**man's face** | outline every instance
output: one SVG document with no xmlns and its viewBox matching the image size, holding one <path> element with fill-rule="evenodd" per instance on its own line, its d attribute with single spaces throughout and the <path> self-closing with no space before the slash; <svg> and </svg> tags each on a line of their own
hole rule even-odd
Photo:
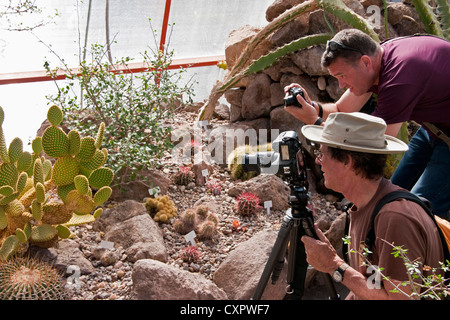
<svg viewBox="0 0 450 320">
<path fill-rule="evenodd" d="M 316 163 L 321 165 L 321 170 L 323 173 L 324 181 L 324 185 L 328 188 L 337 192 L 342 192 L 342 187 L 345 180 L 344 169 L 344 164 L 341 162 L 334 159 L 330 156 L 330 152 L 327 147 L 322 145 L 320 148 L 321 156 L 316 157 Z"/>
<path fill-rule="evenodd" d="M 357 96 L 365 94 L 375 83 L 375 75 L 371 66 L 371 62 L 369 56 L 362 56 L 358 61 L 352 63 L 342 58 L 339 58 L 328 67 L 330 74 L 338 80 L 340 88 L 346 88 L 350 90 L 350 92 Z"/>
</svg>

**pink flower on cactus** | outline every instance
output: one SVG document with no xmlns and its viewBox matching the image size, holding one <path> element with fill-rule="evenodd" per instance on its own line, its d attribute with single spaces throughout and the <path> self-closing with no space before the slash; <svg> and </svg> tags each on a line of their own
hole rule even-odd
<svg viewBox="0 0 450 320">
<path fill-rule="evenodd" d="M 180 168 L 179 168 L 182 173 L 188 173 L 191 169 L 190 167 L 184 166 L 180 166 Z"/>
<path fill-rule="evenodd" d="M 188 262 L 189 263 L 193 262 L 195 263 L 199 261 L 201 255 L 197 247 L 195 246 L 190 246 L 181 250 L 181 257 L 184 262 Z"/>
</svg>

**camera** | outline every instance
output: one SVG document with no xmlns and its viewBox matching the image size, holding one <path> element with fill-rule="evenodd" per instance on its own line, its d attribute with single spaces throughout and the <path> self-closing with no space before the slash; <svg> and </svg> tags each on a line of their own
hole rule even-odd
<svg viewBox="0 0 450 320">
<path fill-rule="evenodd" d="M 304 163 L 304 157 L 301 143 L 298 139 L 297 133 L 294 131 L 287 131 L 281 133 L 272 143 L 272 151 L 266 152 L 259 152 L 255 154 L 244 154 L 242 160 L 243 171 L 248 172 L 255 172 L 269 174 L 274 174 L 279 176 L 284 180 L 292 183 L 303 184 L 306 182 L 306 173 Z"/>
<path fill-rule="evenodd" d="M 305 97 L 302 89 L 297 87 L 293 87 L 288 90 L 288 91 L 290 95 L 285 97 L 284 100 L 284 105 L 287 106 L 296 106 L 301 108 L 303 106 L 298 102 L 297 98 L 297 95 L 301 95 L 305 100 Z"/>
</svg>

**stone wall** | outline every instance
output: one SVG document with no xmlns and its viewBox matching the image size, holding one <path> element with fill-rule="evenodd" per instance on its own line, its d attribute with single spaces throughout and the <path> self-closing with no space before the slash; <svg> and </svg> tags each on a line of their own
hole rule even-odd
<svg viewBox="0 0 450 320">
<path fill-rule="evenodd" d="M 249 122 L 254 129 L 255 123 L 263 127 L 255 129 L 299 130 L 303 124 L 292 116 L 283 110 L 284 87 L 294 82 L 301 84 L 308 92 L 310 98 L 314 101 L 326 102 L 335 101 L 342 95 L 344 89 L 340 89 L 336 79 L 330 76 L 327 70 L 322 69 L 320 61 L 326 45 L 319 45 L 290 54 L 272 66 L 262 72 L 251 75 L 239 82 L 236 86 L 225 93 L 225 98 L 229 104 L 230 110 L 230 122 L 243 124 Z M 331 32 L 325 21 L 323 10 L 317 10 L 291 21 L 260 44 L 252 54 L 252 58 L 257 59 L 263 52 L 267 52 L 306 35 Z M 389 38 L 426 32 L 410 0 L 388 3 Z M 364 17 L 373 25 L 381 40 L 385 39 L 383 4 L 381 0 L 344 0 L 345 4 L 355 12 Z M 231 69 L 246 45 L 260 29 L 246 25 L 230 33 L 225 52 L 228 69 Z M 266 19 L 268 23 L 293 6 L 303 2 L 302 0 L 276 0 L 266 10 Z M 327 17 L 336 32 L 351 27 L 331 14 L 327 13 Z"/>
</svg>

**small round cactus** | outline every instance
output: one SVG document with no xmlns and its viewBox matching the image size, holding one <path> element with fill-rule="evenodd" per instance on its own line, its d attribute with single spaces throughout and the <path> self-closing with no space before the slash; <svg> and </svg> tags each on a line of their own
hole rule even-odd
<svg viewBox="0 0 450 320">
<path fill-rule="evenodd" d="M 177 216 L 177 210 L 175 205 L 172 200 L 171 201 L 167 195 L 159 196 L 155 199 L 156 198 L 147 198 L 145 205 L 147 211 L 154 220 L 154 221 L 162 223 L 169 223 L 171 219 Z"/>
<path fill-rule="evenodd" d="M 208 180 L 206 184 L 206 188 L 207 188 L 209 192 L 215 196 L 220 195 L 222 187 L 220 181 L 216 179 L 210 179 L 212 180 Z"/>
<path fill-rule="evenodd" d="M 200 224 L 198 228 L 198 238 L 201 240 L 207 239 L 211 239 L 214 235 L 216 231 L 216 225 L 213 221 L 209 220 L 206 220 Z"/>
<path fill-rule="evenodd" d="M 242 193 L 236 198 L 236 202 L 235 209 L 236 213 L 245 216 L 250 216 L 254 215 L 258 212 L 261 207 L 259 204 L 260 203 L 260 199 L 255 195 L 251 193 Z"/>
<path fill-rule="evenodd" d="M 35 259 L 29 258 L 15 257 L 7 261 L 0 263 L 0 300 L 61 300 L 65 298 L 63 280 L 57 270 L 46 264 Z"/>
<path fill-rule="evenodd" d="M 189 246 L 189 247 L 182 249 L 180 253 L 181 258 L 184 262 L 191 263 L 197 263 L 199 260 L 201 256 L 201 255 L 197 247 L 195 246 Z"/>
<path fill-rule="evenodd" d="M 211 239 L 215 235 L 219 221 L 219 219 L 214 213 L 209 211 L 209 208 L 205 205 L 200 205 L 196 207 L 188 209 L 181 214 L 180 218 L 174 221 L 173 224 L 175 231 L 181 234 L 186 234 L 192 231 L 195 231 L 199 240 Z"/>
<path fill-rule="evenodd" d="M 183 167 L 180 167 L 178 172 L 174 174 L 173 179 L 174 183 L 178 185 L 187 185 L 192 182 L 194 181 L 195 176 L 190 167 L 186 167 L 182 166 Z"/>
</svg>

